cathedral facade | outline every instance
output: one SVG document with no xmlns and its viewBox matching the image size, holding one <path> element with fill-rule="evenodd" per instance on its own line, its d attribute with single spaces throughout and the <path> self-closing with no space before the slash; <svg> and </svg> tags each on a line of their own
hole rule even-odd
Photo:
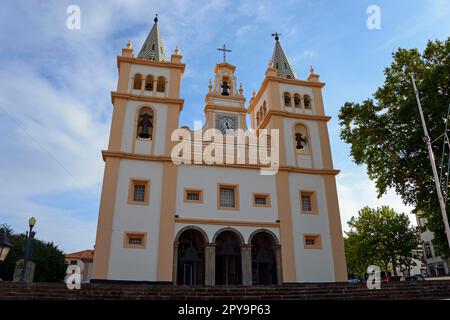
<svg viewBox="0 0 450 320">
<path fill-rule="evenodd" d="M 304 81 L 297 77 L 283 50 L 276 33 L 274 51 L 259 90 L 253 94 L 246 108 L 242 87 L 237 82 L 236 67 L 224 61 L 214 67 L 214 76 L 206 90 L 204 127 L 194 129 L 184 128 L 192 136 L 215 128 L 226 138 L 233 137 L 232 130 L 247 129 L 247 121 L 255 132 L 276 129 L 279 148 L 276 174 L 262 175 L 259 163 L 206 163 L 203 159 L 199 162 L 176 164 L 171 155 L 178 142 L 173 139 L 173 132 L 179 129 L 179 117 L 185 101 L 180 96 L 180 86 L 185 67 L 177 47 L 167 60 L 156 17 L 154 24 L 144 44 L 136 57 L 130 42 L 118 58 L 118 82 L 116 91 L 112 92 L 113 115 L 108 149 L 102 152 L 105 165 L 94 257 L 93 281 L 119 281 L 164 282 L 185 285 L 231 285 L 274 284 L 300 282 L 334 282 L 347 280 L 346 265 L 335 178 L 338 173 L 333 167 L 327 125 L 330 118 L 325 114 L 321 91 L 324 86 L 312 69 Z M 193 138 L 201 152 L 207 146 Z"/>
</svg>

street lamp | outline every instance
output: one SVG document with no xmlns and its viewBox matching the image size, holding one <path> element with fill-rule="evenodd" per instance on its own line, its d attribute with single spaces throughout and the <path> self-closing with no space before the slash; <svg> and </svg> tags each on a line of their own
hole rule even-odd
<svg viewBox="0 0 450 320">
<path fill-rule="evenodd" d="M 32 229 L 34 226 L 36 222 L 36 219 L 33 217 L 32 216 L 29 220 L 29 227 Z"/>
<path fill-rule="evenodd" d="M 8 240 L 7 236 L 6 231 L 3 231 L 0 235 L 0 262 L 4 262 L 8 254 L 13 247 L 11 243 Z"/>
<path fill-rule="evenodd" d="M 36 219 L 33 217 L 31 217 L 28 222 L 29 222 L 29 233 L 27 230 L 26 237 L 25 249 L 24 260 L 20 281 L 24 283 L 25 279 L 27 269 L 28 261 L 31 255 L 32 247 L 32 242 L 36 233 L 32 230 L 34 226 L 36 223 Z"/>
<path fill-rule="evenodd" d="M 8 254 L 13 247 L 11 243 L 9 242 L 7 237 L 6 230 L 4 230 L 0 235 L 0 262 L 4 262 Z M 1 277 L 0 280 L 1 281 L 2 281 Z"/>
</svg>

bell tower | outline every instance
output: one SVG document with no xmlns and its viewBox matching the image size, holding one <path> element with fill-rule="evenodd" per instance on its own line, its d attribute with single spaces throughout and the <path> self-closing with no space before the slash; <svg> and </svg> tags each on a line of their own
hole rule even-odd
<svg viewBox="0 0 450 320">
<path fill-rule="evenodd" d="M 169 60 L 166 59 L 165 50 L 159 30 L 158 17 L 155 17 L 153 26 L 136 58 L 130 40 L 122 50 L 122 54 L 117 57 L 118 75 L 117 89 L 111 93 L 113 108 L 111 128 L 108 149 L 102 151 L 105 167 L 98 222 L 94 261 L 93 278 L 98 280 L 118 277 L 129 278 L 133 275 L 126 275 L 112 262 L 121 260 L 120 256 L 126 253 L 124 248 L 128 230 L 141 230 L 134 235 L 146 235 L 153 258 L 144 261 L 142 265 L 153 278 L 163 281 L 171 279 L 171 274 L 167 271 L 172 262 L 164 246 L 167 235 L 171 242 L 170 222 L 173 218 L 175 195 L 166 191 L 176 183 L 176 166 L 168 161 L 174 142 L 170 141 L 171 132 L 178 128 L 179 116 L 185 101 L 179 97 L 181 81 L 185 68 L 179 50 L 175 49 Z M 125 224 L 118 223 L 126 220 Z"/>
<path fill-rule="evenodd" d="M 280 218 L 280 228 L 284 266 L 283 270 L 285 282 L 302 280 L 302 270 L 295 266 L 294 258 L 286 258 L 297 256 L 298 261 L 307 257 L 301 256 L 301 240 L 297 239 L 296 235 L 304 233 L 314 233 L 313 228 L 305 229 L 311 219 L 307 214 L 299 215 L 292 208 L 298 207 L 297 199 L 311 203 L 316 203 L 317 210 L 323 212 L 316 220 L 323 219 L 323 225 L 328 225 L 329 239 L 322 238 L 323 243 L 327 242 L 333 255 L 332 259 L 335 281 L 347 281 L 345 258 L 335 178 L 339 171 L 333 168 L 327 123 L 331 118 L 325 115 L 322 94 L 322 89 L 326 84 L 319 81 L 319 77 L 311 66 L 309 75 L 304 81 L 296 74 L 283 49 L 280 42 L 280 34 L 274 32 L 275 44 L 272 56 L 267 68 L 264 79 L 258 92 L 253 92 L 248 111 L 250 115 L 252 128 L 257 130 L 264 129 L 279 129 L 280 149 L 279 159 L 280 167 L 290 168 L 290 172 L 282 170 L 278 173 L 276 178 L 278 186 L 289 186 L 290 193 L 279 189 L 278 206 Z"/>
<path fill-rule="evenodd" d="M 245 99 L 243 92 L 242 84 L 237 85 L 237 78 L 235 74 L 236 67 L 226 61 L 226 53 L 231 51 L 224 46 L 218 51 L 223 51 L 223 62 L 216 64 L 214 71 L 214 80 L 209 80 L 208 92 L 205 98 L 206 129 L 216 128 L 225 134 L 227 130 L 246 129 L 246 123 L 245 118 L 247 111 L 244 105 Z"/>
</svg>

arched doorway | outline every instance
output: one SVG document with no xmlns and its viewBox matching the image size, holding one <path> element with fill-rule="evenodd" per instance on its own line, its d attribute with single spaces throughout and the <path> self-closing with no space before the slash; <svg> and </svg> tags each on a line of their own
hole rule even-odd
<svg viewBox="0 0 450 320">
<path fill-rule="evenodd" d="M 276 250 L 276 241 L 272 235 L 266 232 L 262 231 L 253 235 L 251 239 L 252 253 L 252 283 L 265 285 L 268 284 L 278 284 Z"/>
<path fill-rule="evenodd" d="M 232 231 L 226 230 L 219 234 L 216 238 L 216 285 L 238 285 L 242 283 L 241 250 L 241 241 L 236 233 Z"/>
<path fill-rule="evenodd" d="M 181 233 L 178 239 L 177 268 L 177 284 L 184 285 L 204 285 L 205 281 L 205 239 L 200 231 L 193 229 L 187 229 Z"/>
</svg>

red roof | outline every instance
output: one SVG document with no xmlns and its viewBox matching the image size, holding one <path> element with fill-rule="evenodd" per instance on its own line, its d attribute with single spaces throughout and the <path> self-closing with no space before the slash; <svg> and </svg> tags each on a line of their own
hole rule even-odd
<svg viewBox="0 0 450 320">
<path fill-rule="evenodd" d="M 82 250 L 84 251 L 75 252 L 67 254 L 65 256 L 66 259 L 74 259 L 89 260 L 93 260 L 94 254 L 94 250 Z"/>
</svg>

